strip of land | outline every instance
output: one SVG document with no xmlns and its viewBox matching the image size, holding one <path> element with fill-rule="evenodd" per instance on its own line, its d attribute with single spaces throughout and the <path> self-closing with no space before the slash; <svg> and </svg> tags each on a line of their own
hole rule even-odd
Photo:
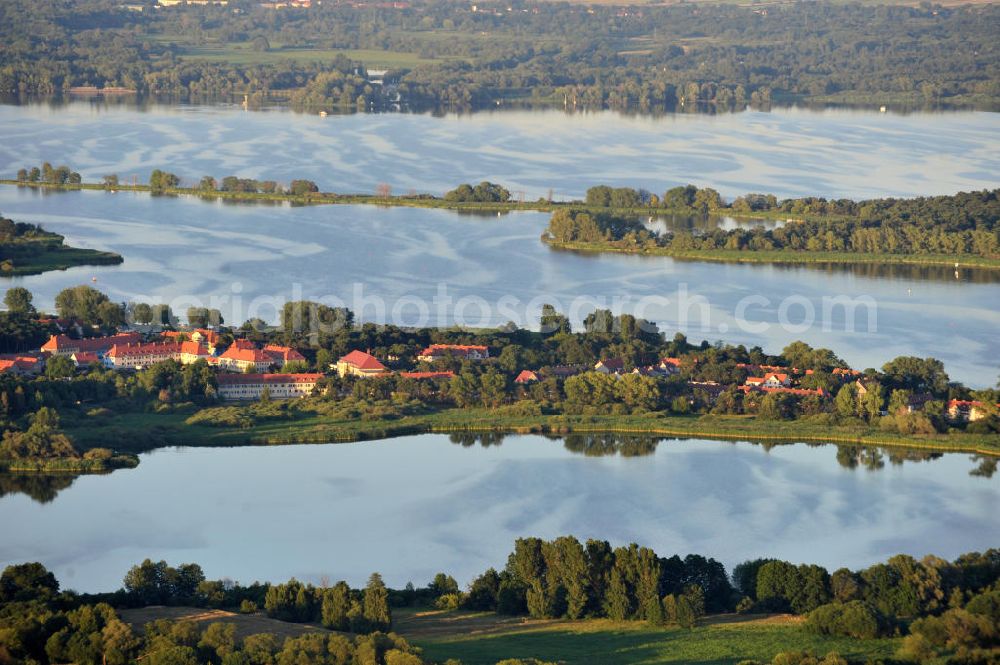
<svg viewBox="0 0 1000 665">
<path fill-rule="evenodd" d="M 107 418 L 66 422 L 64 430 L 84 449 L 114 440 L 118 451 L 141 452 L 164 446 L 222 446 L 352 442 L 428 433 L 503 433 L 564 435 L 578 433 L 608 433 L 686 438 L 740 440 L 777 444 L 800 442 L 834 443 L 861 446 L 876 446 L 932 452 L 959 452 L 989 456 L 1000 456 L 1000 440 L 996 436 L 954 432 L 930 435 L 904 435 L 889 433 L 867 426 L 833 426 L 802 421 L 764 421 L 752 416 L 683 416 L 654 413 L 637 415 L 515 415 L 504 409 L 472 408 L 453 408 L 396 418 L 348 419 L 301 412 L 290 420 L 263 421 L 248 428 L 226 428 L 187 423 L 191 410 L 174 413 L 126 413 Z"/>
</svg>

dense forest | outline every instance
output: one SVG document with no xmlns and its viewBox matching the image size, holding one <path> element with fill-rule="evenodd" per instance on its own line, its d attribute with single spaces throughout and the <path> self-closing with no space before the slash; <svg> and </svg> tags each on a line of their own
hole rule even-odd
<svg viewBox="0 0 1000 665">
<path fill-rule="evenodd" d="M 566 246 L 578 243 L 637 251 L 660 248 L 672 251 L 707 250 L 830 252 L 919 255 L 923 254 L 972 255 L 992 259 L 1000 257 L 1000 190 L 959 193 L 953 196 L 922 197 L 911 199 L 881 199 L 860 201 L 807 198 L 778 200 L 773 195 L 749 194 L 726 204 L 715 191 L 688 186 L 668 190 L 661 199 L 655 195 L 626 188 L 595 187 L 588 190 L 586 203 L 593 207 L 639 208 L 645 205 L 651 212 L 660 207 L 702 214 L 776 213 L 807 217 L 802 221 L 788 222 L 776 229 L 716 229 L 697 236 L 687 233 L 659 234 L 646 228 L 639 219 L 616 215 L 559 209 L 553 214 L 543 239 Z"/>
<path fill-rule="evenodd" d="M 245 586 L 230 580 L 208 580 L 198 564 L 173 565 L 147 560 L 129 570 L 119 591 L 89 596 L 61 590 L 57 579 L 38 562 L 8 566 L 0 577 L 0 658 L 3 662 L 70 663 L 89 665 L 140 662 L 164 665 L 422 665 L 421 652 L 393 630 L 393 608 L 460 609 L 536 618 L 607 619 L 693 628 L 706 613 L 791 613 L 805 616 L 804 631 L 867 640 L 884 636 L 906 635 L 896 655 L 902 663 L 944 662 L 969 665 L 994 663 L 1000 648 L 1000 552 L 967 553 L 950 562 L 932 555 L 919 560 L 901 554 L 856 572 L 842 567 L 831 573 L 821 566 L 770 559 L 747 560 L 728 572 L 718 561 L 696 554 L 665 557 L 635 543 L 614 547 L 607 541 L 567 536 L 548 541 L 537 538 L 518 538 L 503 570 L 488 569 L 462 590 L 454 578 L 441 572 L 424 588 L 390 589 L 374 572 L 363 589 L 353 589 L 344 581 L 318 587 L 295 580 L 280 584 L 256 583 Z M 119 616 L 121 609 L 150 606 L 177 605 L 231 610 L 246 615 L 263 614 L 278 621 L 313 624 L 336 632 L 309 632 L 280 641 L 273 633 L 259 633 L 238 638 L 232 621 L 201 626 L 191 621 L 153 620 L 139 633 Z M 838 655 L 828 655 L 823 664 L 847 665 Z M 776 655 L 774 663 L 811 662 Z"/>
<path fill-rule="evenodd" d="M 275 11 L 254 0 L 230 0 L 228 6 L 153 7 L 149 0 L 135 0 L 136 12 L 114 0 L 75 0 L 55 3 L 26 0 L 0 2 L 0 92 L 55 93 L 77 86 L 116 87 L 157 95 L 191 96 L 249 94 L 254 101 L 280 95 L 303 107 L 381 108 L 482 108 L 519 100 L 543 101 L 573 108 L 671 109 L 678 106 L 727 109 L 797 98 L 872 103 L 932 104 L 946 102 L 995 105 L 1000 99 L 999 46 L 1000 8 L 990 4 L 948 8 L 929 4 L 916 7 L 802 2 L 776 5 L 692 4 L 635 7 L 516 2 L 499 4 L 441 1 L 413 4 L 327 2 L 305 9 Z M 388 67 L 385 78 L 369 81 L 365 68 Z"/>
</svg>

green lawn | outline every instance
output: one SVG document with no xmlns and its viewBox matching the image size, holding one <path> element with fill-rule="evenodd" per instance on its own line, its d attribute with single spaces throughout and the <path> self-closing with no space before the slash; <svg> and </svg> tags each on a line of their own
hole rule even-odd
<svg viewBox="0 0 1000 665">
<path fill-rule="evenodd" d="M 696 663 L 706 665 L 732 665 L 744 659 L 755 659 L 768 662 L 781 651 L 808 650 L 820 655 L 835 651 L 845 657 L 864 660 L 870 657 L 888 657 L 898 648 L 899 639 L 863 640 L 813 635 L 804 631 L 797 620 L 785 617 L 753 619 L 732 616 L 708 617 L 705 625 L 689 630 L 672 627 L 654 627 L 638 622 L 614 622 L 602 619 L 575 622 L 563 621 L 537 622 L 485 614 L 431 612 L 412 615 L 404 614 L 396 621 L 395 630 L 423 649 L 428 660 L 460 659 L 464 665 L 492 665 L 505 658 L 536 658 L 574 665 L 634 665 L 672 663 Z"/>
</svg>

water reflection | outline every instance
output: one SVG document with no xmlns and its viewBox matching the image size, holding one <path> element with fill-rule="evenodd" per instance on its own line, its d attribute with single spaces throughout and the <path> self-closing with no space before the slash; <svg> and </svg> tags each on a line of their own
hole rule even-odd
<svg viewBox="0 0 1000 665">
<path fill-rule="evenodd" d="M 862 469 L 870 471 L 884 470 L 886 463 L 897 467 L 908 463 L 929 462 L 942 459 L 946 453 L 900 448 L 841 444 L 758 441 L 740 442 L 722 442 L 735 446 L 739 443 L 752 445 L 768 452 L 780 446 L 804 445 L 810 447 L 835 451 L 835 458 L 840 467 L 850 470 Z M 684 441 L 689 439 L 673 437 L 660 437 L 641 434 L 599 433 L 571 433 L 563 435 L 542 435 L 549 441 L 562 442 L 565 449 L 570 452 L 590 457 L 605 457 L 609 456 L 638 457 L 653 455 L 662 441 Z M 484 448 L 501 446 L 507 434 L 500 432 L 458 432 L 449 435 L 449 442 L 468 448 L 478 446 Z M 997 469 L 997 458 L 972 454 L 969 458 L 974 465 L 969 475 L 978 477 L 991 478 Z"/>
<path fill-rule="evenodd" d="M 647 229 L 661 235 L 672 234 L 680 232 L 686 232 L 696 236 L 704 235 L 717 230 L 728 231 L 739 229 L 760 229 L 771 230 L 784 226 L 786 220 L 767 220 L 735 217 L 729 216 L 662 214 L 648 217 L 644 224 Z"/>
<path fill-rule="evenodd" d="M 70 487 L 78 476 L 66 474 L 54 475 L 30 474 L 0 474 L 0 499 L 10 495 L 22 494 L 26 495 L 36 502 L 42 504 L 50 503 L 56 498 L 59 492 Z"/>
</svg>

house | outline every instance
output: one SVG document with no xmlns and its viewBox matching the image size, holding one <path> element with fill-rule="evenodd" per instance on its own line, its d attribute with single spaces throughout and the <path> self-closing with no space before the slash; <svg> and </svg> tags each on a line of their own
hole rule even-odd
<svg viewBox="0 0 1000 665">
<path fill-rule="evenodd" d="M 791 380 L 788 374 L 782 373 L 768 372 L 762 377 L 748 377 L 744 385 L 752 387 L 776 388 L 789 387 L 791 384 Z"/>
<path fill-rule="evenodd" d="M 848 380 L 851 378 L 859 377 L 862 373 L 860 371 L 849 368 L 834 368 L 831 372 L 832 375 L 837 378 L 843 380 Z"/>
<path fill-rule="evenodd" d="M 403 378 L 416 380 L 437 379 L 450 379 L 454 377 L 455 373 L 451 371 L 430 371 L 426 372 L 400 372 L 399 376 Z"/>
<path fill-rule="evenodd" d="M 175 360 L 183 364 L 191 364 L 199 360 L 208 360 L 210 356 L 208 349 L 193 340 L 182 342 L 149 343 L 114 345 L 103 357 L 104 364 L 109 367 L 117 369 L 139 369 L 168 360 Z"/>
<path fill-rule="evenodd" d="M 161 333 L 162 337 L 175 341 L 181 341 L 185 339 L 201 343 L 207 347 L 210 353 L 214 354 L 221 337 L 217 331 L 202 328 L 198 328 L 190 331 L 165 331 Z"/>
<path fill-rule="evenodd" d="M 70 356 L 78 352 L 94 353 L 100 356 L 104 355 L 108 350 L 117 345 L 139 344 L 142 339 L 138 332 L 128 332 L 110 336 L 76 339 L 71 338 L 63 334 L 54 335 L 41 347 L 42 351 L 57 355 Z"/>
<path fill-rule="evenodd" d="M 965 422 L 974 422 L 986 418 L 989 414 L 989 407 L 981 401 L 958 400 L 952 399 L 947 404 L 946 412 L 949 419 L 954 421 Z M 999 403 L 996 407 L 1000 408 Z"/>
<path fill-rule="evenodd" d="M 658 366 L 660 372 L 664 375 L 669 376 L 680 372 L 681 364 L 681 359 L 669 357 L 662 359 Z"/>
<path fill-rule="evenodd" d="M 26 355 L 4 354 L 0 359 L 0 373 L 7 373 L 25 376 L 32 376 L 41 373 L 44 366 L 44 360 L 40 357 Z"/>
<path fill-rule="evenodd" d="M 367 377 L 378 376 L 386 374 L 388 370 L 378 359 L 366 352 L 358 350 L 354 350 L 339 359 L 336 364 L 336 370 L 341 377 L 348 375 L 363 377 Z"/>
<path fill-rule="evenodd" d="M 607 359 L 603 360 L 599 360 L 594 367 L 594 371 L 604 374 L 609 374 L 618 375 L 623 373 L 625 364 L 623 359 Z"/>
<path fill-rule="evenodd" d="M 281 368 L 290 362 L 306 362 L 306 358 L 297 350 L 289 347 L 269 344 L 263 348 L 264 353 L 270 356 L 275 366 Z"/>
<path fill-rule="evenodd" d="M 515 384 L 525 384 L 540 381 L 540 372 L 529 370 L 522 370 L 514 380 Z"/>
<path fill-rule="evenodd" d="M 221 374 L 217 377 L 218 393 L 221 400 L 259 400 L 266 390 L 271 398 L 281 399 L 311 396 L 323 375 L 319 373 L 285 374 L 280 373 L 268 374 L 253 373 L 251 374 Z"/>
<path fill-rule="evenodd" d="M 445 357 L 455 357 L 467 360 L 481 360 L 489 358 L 489 350 L 487 346 L 479 345 L 432 344 L 422 350 L 416 359 L 421 362 L 432 362 L 437 359 Z"/>
<path fill-rule="evenodd" d="M 88 352 L 78 352 L 71 355 L 70 357 L 77 368 L 86 367 L 92 364 L 101 362 L 101 358 L 96 354 Z"/>
<path fill-rule="evenodd" d="M 249 348 L 244 344 L 233 343 L 226 351 L 212 361 L 222 370 L 233 372 L 265 372 L 275 365 L 275 359 L 269 354 L 262 350 L 258 349 L 251 344 Z"/>
</svg>

